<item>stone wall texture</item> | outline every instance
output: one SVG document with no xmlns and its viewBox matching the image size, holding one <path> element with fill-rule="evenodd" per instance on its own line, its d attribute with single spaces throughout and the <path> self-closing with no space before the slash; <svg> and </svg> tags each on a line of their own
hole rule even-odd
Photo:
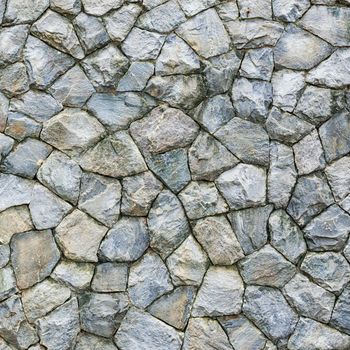
<svg viewBox="0 0 350 350">
<path fill-rule="evenodd" d="M 350 27 L 350 0 L 0 0 L 0 350 L 350 350 Z"/>
</svg>

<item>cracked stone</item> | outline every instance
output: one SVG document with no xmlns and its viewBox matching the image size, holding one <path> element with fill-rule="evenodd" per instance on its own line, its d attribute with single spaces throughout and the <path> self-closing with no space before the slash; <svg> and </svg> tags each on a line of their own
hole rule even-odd
<svg viewBox="0 0 350 350">
<path fill-rule="evenodd" d="M 279 19 L 286 22 L 294 22 L 301 18 L 305 12 L 309 9 L 310 5 L 310 0 L 291 0 L 293 1 L 287 0 L 273 0 L 272 5 L 274 16 Z"/>
<path fill-rule="evenodd" d="M 121 292 L 126 291 L 127 285 L 127 279 L 128 267 L 126 264 L 112 263 L 107 262 L 97 265 L 91 286 L 92 290 L 96 292 Z"/>
<path fill-rule="evenodd" d="M 144 62 L 132 62 L 126 74 L 120 80 L 116 91 L 124 92 L 129 91 L 142 91 L 146 86 L 149 79 L 154 73 L 154 65 L 148 62 Z"/>
<path fill-rule="evenodd" d="M 270 81 L 274 67 L 273 52 L 272 48 L 262 48 L 260 49 L 250 50 L 245 54 L 240 70 L 240 75 L 246 78 L 266 80 L 264 81 Z"/>
<path fill-rule="evenodd" d="M 335 196 L 336 200 L 343 200 L 349 194 L 350 190 L 350 178 L 349 174 L 350 168 L 350 157 L 343 157 L 330 165 L 326 168 L 325 172 L 331 188 L 334 196 Z"/>
</svg>

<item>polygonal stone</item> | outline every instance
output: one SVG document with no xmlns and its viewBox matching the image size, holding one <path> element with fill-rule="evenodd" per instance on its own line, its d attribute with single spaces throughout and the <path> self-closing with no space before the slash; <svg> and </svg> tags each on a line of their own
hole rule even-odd
<svg viewBox="0 0 350 350">
<path fill-rule="evenodd" d="M 103 337 L 99 337 L 88 333 L 81 332 L 78 336 L 75 348 L 75 350 L 81 350 L 96 349 L 113 350 L 117 350 L 117 349 L 112 340 L 107 339 Z"/>
<path fill-rule="evenodd" d="M 98 292 L 122 292 L 126 290 L 127 284 L 127 278 L 128 268 L 126 264 L 111 263 L 107 262 L 108 263 L 103 263 L 96 266 L 94 277 L 92 281 L 91 287 L 93 291 Z"/>
<path fill-rule="evenodd" d="M 123 92 L 128 91 L 141 91 L 145 88 L 149 78 L 153 75 L 154 71 L 154 65 L 149 62 L 144 62 L 132 62 L 128 70 L 124 76 L 120 80 L 117 89 L 117 91 Z"/>
<path fill-rule="evenodd" d="M 333 163 L 327 167 L 325 171 L 326 175 L 334 196 L 338 200 L 342 200 L 349 194 L 350 190 L 350 158 L 348 157 L 343 157 Z"/>
<path fill-rule="evenodd" d="M 0 161 L 2 161 L 2 158 L 6 156 L 11 151 L 13 147 L 15 142 L 12 138 L 7 136 L 4 134 L 0 133 Z"/>
<path fill-rule="evenodd" d="M 77 15 L 81 10 L 81 4 L 80 0 L 51 0 L 50 3 L 50 7 L 54 10 L 61 13 L 66 14 L 73 15 Z"/>
<path fill-rule="evenodd" d="M 12 97 L 24 93 L 29 90 L 29 80 L 27 72 L 26 67 L 23 63 L 17 62 L 18 63 L 11 64 L 0 70 L 0 88 L 3 93 L 9 97 Z"/>
<path fill-rule="evenodd" d="M 5 244 L 1 244 L 3 245 L 0 245 L 0 268 L 1 268 L 5 267 L 8 263 L 10 259 L 10 249 L 9 245 Z"/>
<path fill-rule="evenodd" d="M 5 129 L 5 133 L 18 141 L 22 141 L 27 138 L 39 138 L 42 127 L 41 123 L 37 122 L 32 119 L 21 113 L 13 112 L 9 112 L 7 116 L 7 124 Z M 18 166 L 22 166 L 19 163 Z"/>
<path fill-rule="evenodd" d="M 238 6 L 240 14 L 240 17 L 245 19 L 248 18 L 260 18 L 271 19 L 272 17 L 271 1 L 269 0 L 251 1 L 253 0 L 238 0 Z"/>
<path fill-rule="evenodd" d="M 0 289 L 0 301 L 6 299 L 12 295 L 17 292 L 16 279 L 13 271 L 11 267 L 9 265 L 8 267 L 2 268 L 0 270 L 0 282 L 1 280 Z"/>
<path fill-rule="evenodd" d="M 7 3 L 6 10 L 4 18 L 4 22 L 8 22 L 14 24 L 32 22 L 36 20 L 49 6 L 49 0 L 41 0 L 37 1 L 33 0 L 24 0 L 26 1 L 18 0 L 9 0 Z"/>
<path fill-rule="evenodd" d="M 6 126 L 7 112 L 8 114 L 9 105 L 9 101 L 7 97 L 2 93 L 0 91 L 0 131 L 3 132 Z"/>
<path fill-rule="evenodd" d="M 272 74 L 274 66 L 273 54 L 273 50 L 270 48 L 260 48 L 262 49 L 250 50 L 245 54 L 240 70 L 240 75 L 246 78 L 266 80 L 266 81 L 270 81 Z"/>
<path fill-rule="evenodd" d="M 102 0 L 97 3 L 95 0 L 82 0 L 82 2 L 85 12 L 89 14 L 97 16 L 101 16 L 103 15 L 112 9 L 120 7 L 120 6 L 123 2 L 123 0 Z"/>
<path fill-rule="evenodd" d="M 239 17 L 239 13 L 238 8 L 236 2 L 225 2 L 223 3 L 219 3 L 216 7 L 216 12 L 217 10 L 219 16 L 223 22 L 228 22 L 236 19 Z"/>
<path fill-rule="evenodd" d="M 287 0 L 273 0 L 272 5 L 274 16 L 278 19 L 287 22 L 294 22 L 300 18 L 307 10 L 310 6 L 310 0 L 291 0 L 293 1 Z"/>
<path fill-rule="evenodd" d="M 179 0 L 180 5 L 187 16 L 190 17 L 202 11 L 219 3 L 219 1 L 217 0 L 196 0 L 189 2 L 185 0 Z"/>
<path fill-rule="evenodd" d="M 341 295 L 339 297 L 336 303 L 332 314 L 331 325 L 336 328 L 337 328 L 343 332 L 350 334 L 350 328 L 349 324 L 350 316 L 350 309 L 349 300 L 350 292 L 349 287 L 346 287 L 343 291 Z"/>
</svg>

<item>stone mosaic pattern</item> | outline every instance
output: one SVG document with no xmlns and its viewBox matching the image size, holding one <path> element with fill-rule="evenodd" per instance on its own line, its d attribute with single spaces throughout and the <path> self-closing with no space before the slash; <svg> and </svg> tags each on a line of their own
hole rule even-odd
<svg viewBox="0 0 350 350">
<path fill-rule="evenodd" d="M 350 54 L 350 0 L 0 0 L 0 350 L 345 350 L 350 349 Z"/>
</svg>

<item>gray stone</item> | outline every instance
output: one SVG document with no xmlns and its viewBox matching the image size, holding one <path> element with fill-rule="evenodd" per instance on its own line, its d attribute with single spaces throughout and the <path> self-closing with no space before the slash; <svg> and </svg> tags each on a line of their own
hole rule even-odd
<svg viewBox="0 0 350 350">
<path fill-rule="evenodd" d="M 310 0 L 292 0 L 294 1 L 286 0 L 273 0 L 272 5 L 274 16 L 278 19 L 287 22 L 294 22 L 301 18 L 306 11 L 307 11 L 310 6 Z"/>
<path fill-rule="evenodd" d="M 22 292 L 22 300 L 24 311 L 28 320 L 33 323 L 35 320 L 44 316 L 51 311 L 61 305 L 69 299 L 71 295 L 70 289 L 50 279 L 47 279 Z"/>
<path fill-rule="evenodd" d="M 166 262 L 174 285 L 190 285 L 199 286 L 201 283 L 209 262 L 208 257 L 201 247 L 193 237 L 189 236 L 167 259 Z"/>
<path fill-rule="evenodd" d="M 71 15 L 77 15 L 81 10 L 81 4 L 80 0 L 50 0 L 50 7 L 54 10 L 61 13 Z"/>
<path fill-rule="evenodd" d="M 33 0 L 8 0 L 7 2 L 6 11 L 4 17 L 4 22 L 13 23 L 11 24 L 25 23 L 34 21 L 48 8 L 49 4 L 49 0 L 41 0 L 37 1 Z"/>
<path fill-rule="evenodd" d="M 325 171 L 326 175 L 334 196 L 336 200 L 343 200 L 349 194 L 350 190 L 350 157 L 344 157 L 327 166 Z"/>
<path fill-rule="evenodd" d="M 31 217 L 35 226 L 36 230 L 41 230 L 55 227 L 60 223 L 63 218 L 72 208 L 72 206 L 54 194 L 45 187 L 39 184 L 35 184 L 33 191 L 33 195 L 29 206 Z"/>
<path fill-rule="evenodd" d="M 181 286 L 176 288 L 170 293 L 163 296 L 158 299 L 148 308 L 148 312 L 159 319 L 176 328 L 182 330 L 186 327 L 188 320 L 190 316 L 191 307 L 194 300 L 196 291 L 194 287 L 188 286 Z"/>
<path fill-rule="evenodd" d="M 121 193 L 121 186 L 118 180 L 105 177 L 93 174 L 84 174 L 81 181 L 79 203 L 78 205 L 80 209 L 86 212 L 106 226 L 110 227 L 117 222 L 120 213 Z"/>
<path fill-rule="evenodd" d="M 17 285 L 20 289 L 24 289 L 30 287 L 36 283 L 41 281 L 49 275 L 59 260 L 60 258 L 60 252 L 56 245 L 54 238 L 50 230 L 46 230 L 44 231 L 30 231 L 15 235 L 11 241 L 11 258 L 17 281 Z"/>
<path fill-rule="evenodd" d="M 101 225 L 84 213 L 77 209 L 63 219 L 56 229 L 56 238 L 64 254 L 69 259 L 84 262 L 97 262 L 97 252 L 101 241 L 107 232 L 107 228 Z"/>
<path fill-rule="evenodd" d="M 199 290 L 191 312 L 192 316 L 197 317 L 201 317 L 206 316 L 211 317 L 235 314 L 239 314 L 241 311 L 242 301 L 244 290 L 243 282 L 236 268 L 232 267 L 210 266 L 205 276 L 202 284 Z"/>
<path fill-rule="evenodd" d="M 316 348 L 321 350 L 332 349 L 347 349 L 350 345 L 350 337 L 341 333 L 336 330 L 331 328 L 328 326 L 310 319 L 305 318 L 301 318 L 298 323 L 296 327 L 294 332 L 290 338 L 288 342 L 288 348 L 292 350 L 302 350 L 310 348 Z"/>
<path fill-rule="evenodd" d="M 241 209 L 249 207 L 253 207 L 265 204 L 266 196 L 266 174 L 264 169 L 248 164 L 239 164 L 232 169 L 225 172 L 218 177 L 216 181 L 218 188 L 228 203 L 231 209 Z"/>
<path fill-rule="evenodd" d="M 11 267 L 9 265 L 8 267 L 2 268 L 0 270 L 0 282 L 1 280 L 0 289 L 0 301 L 6 299 L 12 295 L 17 292 L 16 279 L 13 271 Z"/>
<path fill-rule="evenodd" d="M 286 339 L 293 331 L 298 319 L 297 315 L 284 298 L 281 292 L 271 287 L 249 286 L 246 289 L 243 307 L 243 310 L 246 316 L 250 319 L 271 339 L 276 341 Z"/>
<path fill-rule="evenodd" d="M 1 268 L 5 267 L 8 263 L 10 259 L 10 249 L 9 245 L 5 244 L 1 244 L 3 245 L 0 245 L 0 268 Z"/>
<path fill-rule="evenodd" d="M 23 63 L 18 62 L 7 66 L 0 70 L 0 88 L 5 95 L 12 97 L 24 93 L 29 90 L 29 80 L 27 72 L 26 67 Z"/>
<path fill-rule="evenodd" d="M 301 265 L 300 269 L 308 275 L 318 284 L 329 291 L 339 293 L 350 280 L 350 266 L 344 257 L 340 254 L 332 252 L 325 252 L 323 253 L 307 253 Z"/>
<path fill-rule="evenodd" d="M 283 293 L 291 305 L 302 315 L 316 320 L 321 322 L 328 323 L 330 319 L 335 300 L 335 296 L 331 293 L 320 287 L 301 274 L 298 273 L 284 286 Z"/>
<path fill-rule="evenodd" d="M 338 299 L 336 303 L 332 314 L 331 325 L 336 328 L 348 334 L 350 333 L 350 306 L 349 301 L 350 291 L 349 287 L 346 287 L 341 294 Z"/>
<path fill-rule="evenodd" d="M 287 207 L 287 211 L 299 225 L 304 226 L 314 217 L 320 213 L 334 201 L 331 191 L 324 176 L 317 173 L 316 174 L 300 177 L 297 182 L 291 199 Z"/>
<path fill-rule="evenodd" d="M 9 154 L 13 147 L 15 142 L 12 138 L 7 136 L 4 134 L 0 133 L 0 161 L 2 161 L 2 158 Z"/>
<path fill-rule="evenodd" d="M 6 122 L 9 104 L 9 100 L 8 99 L 4 94 L 0 92 L 0 132 L 3 132 L 6 126 Z"/>
<path fill-rule="evenodd" d="M 305 253 L 307 248 L 304 239 L 302 231 L 298 227 L 287 213 L 283 210 L 276 210 L 270 215 L 269 220 L 269 229 L 270 235 L 271 245 L 287 258 L 291 262 L 295 264 L 299 261 L 300 257 Z"/>
<path fill-rule="evenodd" d="M 75 348 L 73 349 L 78 350 L 85 350 L 96 349 L 113 350 L 117 350 L 117 349 L 112 340 L 107 339 L 103 337 L 99 337 L 88 333 L 85 333 L 81 332 L 78 336 Z"/>
<path fill-rule="evenodd" d="M 87 14 L 89 14 L 97 16 L 101 16 L 103 15 L 112 9 L 114 9 L 120 7 L 123 2 L 123 0 L 102 0 L 97 3 L 95 0 L 82 0 L 82 2 L 84 9 Z"/>
<path fill-rule="evenodd" d="M 110 261 L 128 262 L 137 260 L 143 255 L 149 244 L 149 236 L 146 224 L 146 220 L 142 218 L 123 217 L 118 221 L 108 233 L 102 242 L 100 248 L 99 255 Z"/>
<path fill-rule="evenodd" d="M 266 80 L 266 81 L 270 81 L 274 67 L 273 52 L 272 48 L 260 48 L 262 49 L 251 50 L 247 51 L 242 62 L 240 70 L 240 75 L 246 78 Z"/>
<path fill-rule="evenodd" d="M 179 0 L 180 5 L 187 16 L 191 17 L 192 16 L 202 11 L 219 3 L 219 0 L 196 0 L 189 2 L 185 0 Z"/>
<path fill-rule="evenodd" d="M 198 14 L 181 25 L 176 29 L 176 33 L 186 41 L 197 53 L 205 58 L 208 58 L 229 52 L 230 39 L 217 13 L 214 9 L 209 9 Z"/>
<path fill-rule="evenodd" d="M 79 41 L 75 33 L 74 28 L 70 21 L 66 18 L 59 14 L 51 10 L 47 10 L 44 15 L 40 17 L 40 19 L 33 24 L 31 28 L 31 32 L 40 39 L 46 42 L 50 45 L 59 50 L 72 55 L 75 59 L 80 59 L 84 58 L 84 53 Z"/>
<path fill-rule="evenodd" d="M 143 1 L 143 5 L 144 5 L 146 9 L 150 9 L 155 7 L 167 1 L 168 0 L 145 0 Z M 136 0 L 134 1 L 138 2 Z"/>
<path fill-rule="evenodd" d="M 72 347 L 78 334 L 80 329 L 78 304 L 76 298 L 72 298 L 64 304 L 51 312 L 46 316 L 38 320 L 37 323 L 38 330 L 41 342 L 48 350 L 67 350 Z"/>
<path fill-rule="evenodd" d="M 144 62 L 132 62 L 127 72 L 119 82 L 117 89 L 117 91 L 123 92 L 130 91 L 141 91 L 145 88 L 149 78 L 153 75 L 154 71 L 154 65 L 149 62 Z"/>
<path fill-rule="evenodd" d="M 66 155 L 58 151 L 53 151 L 40 168 L 37 174 L 37 177 L 39 181 L 65 200 L 75 204 L 77 203 L 79 195 L 82 172 L 78 165 Z"/>
<path fill-rule="evenodd" d="M 238 8 L 236 2 L 223 2 L 225 3 L 220 3 L 216 6 L 216 10 L 217 10 L 219 16 L 223 22 L 228 22 L 236 19 L 239 17 L 239 13 Z"/>
<path fill-rule="evenodd" d="M 245 254 L 250 254 L 264 246 L 267 242 L 268 235 L 267 232 L 267 222 L 270 215 L 273 209 L 272 205 L 268 205 L 264 207 L 250 208 L 246 209 L 237 211 L 232 211 L 227 215 L 230 221 L 233 229 L 242 248 Z"/>
<path fill-rule="evenodd" d="M 238 6 L 240 14 L 240 17 L 245 19 L 250 18 L 259 18 L 272 19 L 272 15 L 271 2 L 270 0 L 261 0 L 257 1 L 247 0 L 238 0 Z"/>
<path fill-rule="evenodd" d="M 129 306 L 129 302 L 126 294 L 122 293 L 105 294 L 95 293 L 86 293 L 79 296 L 79 311 L 82 329 L 90 333 L 105 337 L 112 337 L 116 330 L 119 326 Z"/>
<path fill-rule="evenodd" d="M 137 307 L 144 308 L 151 304 L 156 299 L 167 292 L 171 291 L 173 288 L 169 274 L 166 266 L 160 257 L 156 254 L 152 252 L 148 252 L 137 262 L 130 267 L 130 271 L 128 283 L 128 291 L 131 302 Z M 157 271 L 157 279 L 154 278 L 154 272 Z"/>
<path fill-rule="evenodd" d="M 91 286 L 92 290 L 96 292 L 121 292 L 126 291 L 127 285 L 127 279 L 128 267 L 126 264 L 110 263 L 108 262 L 97 265 Z"/>
<path fill-rule="evenodd" d="M 181 334 L 168 325 L 145 312 L 132 307 L 126 315 L 122 322 L 120 327 L 114 337 L 115 342 L 120 350 L 127 350 L 132 348 L 134 350 L 141 350 L 146 348 L 150 349 L 165 350 L 180 350 L 182 343 L 182 339 Z"/>
<path fill-rule="evenodd" d="M 15 112 L 9 112 L 7 115 L 7 124 L 5 129 L 5 133 L 18 141 L 22 141 L 28 137 L 33 138 L 38 138 L 40 134 L 42 127 L 41 123 L 37 122 L 32 119 L 21 113 Z"/>
<path fill-rule="evenodd" d="M 189 224 L 185 215 L 185 212 L 178 198 L 168 190 L 165 190 L 160 193 L 156 200 L 153 202 L 152 207 L 149 213 L 147 222 L 150 232 L 150 244 L 152 248 L 160 254 L 162 258 L 166 258 L 171 253 L 186 239 L 190 232 Z"/>
</svg>

